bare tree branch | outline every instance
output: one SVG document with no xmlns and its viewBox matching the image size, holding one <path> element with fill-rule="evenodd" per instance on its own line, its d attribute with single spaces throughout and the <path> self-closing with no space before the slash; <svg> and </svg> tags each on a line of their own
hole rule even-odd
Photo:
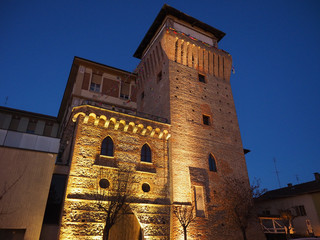
<svg viewBox="0 0 320 240">
<path fill-rule="evenodd" d="M 136 181 L 132 171 L 129 169 L 125 169 L 121 168 L 123 169 L 119 169 L 116 175 L 111 175 L 113 176 L 111 186 L 109 182 L 107 187 L 98 187 L 98 193 L 96 194 L 96 198 L 98 206 L 105 214 L 105 225 L 103 233 L 103 240 L 108 240 L 110 230 L 115 223 L 119 220 L 119 218 L 125 214 L 129 213 L 130 209 L 130 204 L 133 192 L 133 185 Z"/>
<path fill-rule="evenodd" d="M 187 240 L 187 229 L 190 224 L 191 223 L 195 220 L 196 216 L 194 212 L 194 209 L 195 207 L 193 202 L 191 205 L 187 204 L 183 205 L 184 204 L 174 205 L 173 208 L 173 212 L 179 221 L 180 224 L 183 229 L 184 235 L 184 239 Z"/>
<path fill-rule="evenodd" d="M 21 179 L 23 176 L 25 172 L 27 167 L 24 167 L 23 171 L 19 175 L 16 179 L 15 179 L 8 185 L 7 186 L 7 182 L 4 182 L 3 186 L 0 192 L 0 202 L 1 202 L 6 194 L 12 190 Z M 0 210 L 0 215 L 10 214 L 16 211 L 4 211 L 3 206 L 3 204 L 0 204 L 3 207 Z"/>
</svg>

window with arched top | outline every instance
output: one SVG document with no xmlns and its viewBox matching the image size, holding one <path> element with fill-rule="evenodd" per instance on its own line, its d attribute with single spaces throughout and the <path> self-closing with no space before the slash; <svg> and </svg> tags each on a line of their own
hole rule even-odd
<svg viewBox="0 0 320 240">
<path fill-rule="evenodd" d="M 151 163 L 152 161 L 151 149 L 150 148 L 148 144 L 144 144 L 141 150 L 141 161 L 143 162 L 147 162 Z"/>
<path fill-rule="evenodd" d="M 101 150 L 101 155 L 110 156 L 114 156 L 114 152 L 113 150 L 114 146 L 113 141 L 109 136 L 107 137 L 102 141 Z"/>
<path fill-rule="evenodd" d="M 209 159 L 208 157 L 209 165 L 209 170 L 215 172 L 217 172 L 216 161 L 212 154 L 209 154 Z"/>
</svg>

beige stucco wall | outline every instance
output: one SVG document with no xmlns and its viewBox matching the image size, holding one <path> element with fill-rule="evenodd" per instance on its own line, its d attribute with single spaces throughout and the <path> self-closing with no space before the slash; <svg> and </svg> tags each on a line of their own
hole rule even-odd
<svg viewBox="0 0 320 240">
<path fill-rule="evenodd" d="M 0 229 L 26 229 L 24 240 L 35 240 L 39 239 L 42 223 L 46 205 L 52 175 L 56 158 L 56 154 L 33 151 L 11 148 L 0 147 L 0 190 L 1 195 L 7 188 L 7 190 L 0 202 Z"/>
</svg>

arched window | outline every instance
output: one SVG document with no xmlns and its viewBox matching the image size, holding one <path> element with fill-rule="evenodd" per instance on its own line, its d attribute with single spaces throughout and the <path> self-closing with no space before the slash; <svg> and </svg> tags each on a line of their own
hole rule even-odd
<svg viewBox="0 0 320 240">
<path fill-rule="evenodd" d="M 144 162 L 149 162 L 151 163 L 152 161 L 151 150 L 149 146 L 147 145 L 149 144 L 144 144 L 141 150 L 141 161 Z"/>
<path fill-rule="evenodd" d="M 217 172 L 216 162 L 215 159 L 212 154 L 209 154 L 209 159 L 208 157 L 209 165 L 209 170 L 215 172 Z"/>
<path fill-rule="evenodd" d="M 113 145 L 114 145 L 112 140 L 109 136 L 107 137 L 102 141 L 101 150 L 101 155 L 112 156 L 113 156 Z"/>
</svg>

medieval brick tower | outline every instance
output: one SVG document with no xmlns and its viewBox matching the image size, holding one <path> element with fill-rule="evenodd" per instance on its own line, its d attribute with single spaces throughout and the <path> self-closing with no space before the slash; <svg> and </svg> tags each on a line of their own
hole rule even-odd
<svg viewBox="0 0 320 240">
<path fill-rule="evenodd" d="M 249 183 L 244 154 L 237 117 L 230 84 L 230 77 L 232 66 L 232 59 L 229 53 L 218 48 L 218 42 L 224 37 L 224 33 L 177 10 L 165 5 L 161 10 L 135 53 L 135 57 L 140 58 L 141 62 L 137 68 L 138 78 L 137 106 L 139 111 L 160 116 L 168 119 L 171 126 L 171 137 L 169 143 L 170 194 L 172 204 L 195 204 L 197 218 L 196 223 L 190 226 L 189 234 L 192 239 L 224 239 L 223 235 L 229 239 L 236 239 L 238 228 L 227 218 L 233 218 L 227 213 L 223 190 L 227 179 L 241 179 L 244 188 L 249 189 Z M 171 215 L 171 239 L 180 239 L 179 224 Z M 258 239 L 256 235 L 253 239 Z"/>
<path fill-rule="evenodd" d="M 154 239 L 158 240 L 183 239 L 183 234 L 178 220 L 173 213 L 173 206 L 194 206 L 195 221 L 188 227 L 188 239 L 240 239 L 241 231 L 234 221 L 233 207 L 227 200 L 236 198 L 233 191 L 227 191 L 231 179 L 240 180 L 241 189 L 249 190 L 249 182 L 237 118 L 230 85 L 230 76 L 232 60 L 230 54 L 218 48 L 218 42 L 224 37 L 224 33 L 167 5 L 164 5 L 133 56 L 142 59 L 134 74 L 83 59 L 78 58 L 74 60 L 67 87 L 60 110 L 62 134 L 62 162 L 70 165 L 63 209 L 59 239 L 101 239 L 104 226 L 105 213 L 97 206 L 97 192 L 101 191 L 112 192 L 116 182 L 116 177 L 123 166 L 129 167 L 138 181 L 134 183 L 130 206 L 131 211 L 121 223 L 113 227 L 111 239 Z M 264 239 L 263 235 L 255 228 L 255 224 L 250 224 L 248 230 L 248 240 Z"/>
</svg>

